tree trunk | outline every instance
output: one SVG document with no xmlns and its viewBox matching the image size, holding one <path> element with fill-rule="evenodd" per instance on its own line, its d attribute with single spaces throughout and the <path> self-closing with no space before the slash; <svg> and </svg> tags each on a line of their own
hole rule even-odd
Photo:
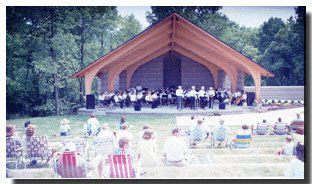
<svg viewBox="0 0 312 184">
<path fill-rule="evenodd" d="M 85 43 L 84 36 L 84 20 L 82 20 L 81 28 L 80 37 L 80 44 L 81 42 L 80 49 L 80 55 L 81 53 L 80 62 L 80 70 L 82 70 L 84 65 L 84 41 Z M 80 105 L 83 106 L 83 88 L 82 79 L 80 79 L 79 82 L 80 101 Z"/>
<path fill-rule="evenodd" d="M 53 83 L 54 88 L 54 95 L 56 106 L 56 114 L 59 115 L 60 115 L 60 111 L 59 96 L 58 82 L 58 78 L 57 71 L 53 74 L 54 84 Z M 50 15 L 51 17 L 51 35 L 50 39 L 52 40 L 55 34 L 54 16 L 54 10 L 52 9 L 50 9 L 51 13 Z M 50 51 L 53 64 L 57 65 L 56 52 L 55 47 L 54 49 L 52 45 L 50 48 Z"/>
</svg>

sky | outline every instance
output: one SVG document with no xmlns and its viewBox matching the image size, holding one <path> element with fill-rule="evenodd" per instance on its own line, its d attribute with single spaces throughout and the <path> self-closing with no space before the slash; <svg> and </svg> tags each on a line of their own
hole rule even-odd
<svg viewBox="0 0 312 184">
<path fill-rule="evenodd" d="M 234 21 L 242 26 L 251 27 L 259 27 L 263 22 L 268 20 L 271 17 L 278 17 L 285 21 L 291 16 L 295 16 L 294 7 L 288 6 L 278 7 L 280 6 L 270 7 L 264 7 L 266 6 L 258 7 L 252 7 L 244 6 L 246 7 L 238 6 L 223 6 L 223 8 L 219 11 L 223 13 L 228 16 L 230 20 Z M 146 6 L 118 6 L 117 8 L 119 13 L 123 16 L 128 15 L 132 13 L 140 22 L 145 29 L 149 24 L 146 19 L 146 11 L 151 11 L 150 7 Z"/>
</svg>

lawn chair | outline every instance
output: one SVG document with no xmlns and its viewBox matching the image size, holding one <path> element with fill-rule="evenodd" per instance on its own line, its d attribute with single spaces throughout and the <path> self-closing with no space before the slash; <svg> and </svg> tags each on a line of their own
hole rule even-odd
<svg viewBox="0 0 312 184">
<path fill-rule="evenodd" d="M 267 135 L 268 131 L 268 125 L 257 125 L 256 132 L 257 135 Z"/>
<path fill-rule="evenodd" d="M 76 148 L 76 152 L 83 156 L 88 160 L 89 160 L 89 155 L 88 148 L 89 148 L 87 143 L 86 142 L 83 138 L 77 138 L 77 137 L 73 139 L 73 141 L 75 144 Z"/>
<path fill-rule="evenodd" d="M 25 139 L 26 143 L 26 149 L 25 158 L 30 160 L 30 162 L 31 164 L 33 160 L 37 160 L 46 161 L 48 162 L 51 157 L 51 152 L 48 146 L 48 138 L 45 136 L 34 136 L 30 137 L 26 137 Z M 26 165 L 28 164 L 25 164 L 25 168 L 26 170 Z"/>
<path fill-rule="evenodd" d="M 237 149 L 238 148 L 246 148 L 250 147 L 251 137 L 250 133 L 249 135 L 237 135 L 235 141 Z"/>
<path fill-rule="evenodd" d="M 6 137 L 6 163 L 15 163 L 15 169 L 17 169 L 19 161 L 23 163 L 22 151 L 22 147 L 21 146 L 14 138 L 10 137 Z"/>
<path fill-rule="evenodd" d="M 217 142 L 220 142 L 220 145 L 223 141 L 224 142 L 227 144 L 224 146 L 228 146 L 227 137 L 227 132 L 226 127 L 222 126 L 220 127 L 214 132 L 212 132 L 212 137 L 211 144 L 212 142 L 211 146 L 214 147 L 215 147 L 215 143 Z"/>
<path fill-rule="evenodd" d="M 286 123 L 284 124 L 275 124 L 273 131 L 274 134 L 277 135 L 283 135 L 287 134 L 287 124 Z"/>
<path fill-rule="evenodd" d="M 102 155 L 106 157 L 109 155 L 113 154 L 114 148 L 114 142 L 113 137 L 95 137 L 94 139 L 93 146 L 95 150 L 95 156 L 99 155 L 98 154 Z"/>
<path fill-rule="evenodd" d="M 131 159 L 131 155 L 127 154 L 129 155 L 110 155 L 108 156 L 109 160 L 109 165 L 110 169 L 109 170 L 110 174 L 110 178 L 135 178 L 141 174 L 135 172 L 133 160 Z"/>
<path fill-rule="evenodd" d="M 291 132 L 295 132 L 299 134 L 301 134 L 301 132 L 304 128 L 304 121 L 300 120 L 296 120 L 298 121 L 292 121 L 290 125 Z"/>
<path fill-rule="evenodd" d="M 195 126 L 197 127 L 193 127 L 190 132 L 190 138 L 189 136 L 190 142 L 190 146 L 191 148 L 195 146 L 197 144 L 201 142 L 205 139 L 207 134 L 205 134 L 204 130 L 203 132 L 203 127 L 201 127 Z"/>
<path fill-rule="evenodd" d="M 56 165 L 56 172 L 60 177 L 65 178 L 86 178 L 87 176 L 86 165 L 82 163 L 78 163 L 78 156 L 76 152 L 63 152 L 60 156 L 60 157 Z"/>
</svg>

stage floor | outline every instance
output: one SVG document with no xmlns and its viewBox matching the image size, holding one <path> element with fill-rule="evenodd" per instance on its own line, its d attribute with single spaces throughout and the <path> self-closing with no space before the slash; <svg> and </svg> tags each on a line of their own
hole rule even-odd
<svg viewBox="0 0 312 184">
<path fill-rule="evenodd" d="M 228 105 L 227 104 L 226 109 L 220 109 L 219 110 L 218 105 L 215 105 L 213 109 L 210 109 L 206 108 L 205 110 L 201 109 L 198 107 L 195 111 L 190 109 L 191 108 L 185 108 L 180 111 L 176 109 L 176 106 L 161 106 L 155 109 L 151 109 L 150 107 L 142 107 L 141 111 L 134 111 L 134 107 L 130 107 L 122 109 L 118 107 L 111 108 L 107 108 L 97 107 L 94 109 L 90 109 L 82 108 L 78 109 L 78 114 L 88 114 L 93 113 L 96 115 L 120 114 L 145 114 L 143 115 L 150 114 L 162 114 L 189 115 L 213 115 L 217 113 L 222 115 L 225 114 L 235 114 L 248 113 L 255 112 L 255 107 L 250 106 L 246 107 L 239 106 L 233 105 Z"/>
</svg>

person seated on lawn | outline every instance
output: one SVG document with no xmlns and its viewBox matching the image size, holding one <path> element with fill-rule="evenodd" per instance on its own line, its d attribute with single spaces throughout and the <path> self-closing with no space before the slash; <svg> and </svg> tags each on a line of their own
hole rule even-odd
<svg viewBox="0 0 312 184">
<path fill-rule="evenodd" d="M 150 125 L 148 124 L 144 124 L 142 128 L 142 130 L 139 134 L 139 140 L 142 140 L 143 139 L 143 135 L 145 131 L 145 130 L 150 129 L 151 129 Z"/>
<path fill-rule="evenodd" d="M 27 126 L 31 124 L 31 121 L 27 120 L 24 124 L 24 127 L 26 131 Z"/>
<path fill-rule="evenodd" d="M 124 116 L 121 116 L 120 121 L 118 124 L 118 127 L 120 130 L 123 124 L 127 124 L 126 120 L 126 116 L 122 115 Z"/>
<path fill-rule="evenodd" d="M 138 158 L 141 164 L 141 167 L 153 167 L 157 166 L 158 162 L 157 161 L 157 150 L 156 141 L 153 137 L 153 130 L 149 129 L 146 129 L 144 132 L 143 136 L 142 134 L 142 139 L 139 143 L 138 148 Z"/>
<path fill-rule="evenodd" d="M 279 135 L 283 135 L 287 133 L 287 123 L 283 122 L 281 117 L 279 117 L 277 122 L 275 124 L 273 128 L 273 133 Z"/>
<path fill-rule="evenodd" d="M 304 144 L 298 143 L 296 147 L 295 152 L 296 158 L 293 158 L 289 163 L 284 174 L 285 177 L 290 178 L 298 178 L 303 179 L 304 177 L 304 161 L 305 163 L 304 154 Z"/>
<path fill-rule="evenodd" d="M 114 154 L 121 155 L 127 155 L 129 154 L 131 158 L 133 164 L 136 160 L 137 162 L 137 156 L 136 158 L 135 152 L 130 149 L 130 140 L 126 137 L 121 137 L 118 142 L 118 148 L 117 148 L 114 150 Z"/>
<path fill-rule="evenodd" d="M 63 148 L 63 149 L 62 153 L 58 154 L 59 156 L 55 163 L 55 172 L 60 176 L 63 178 L 86 178 L 87 176 L 87 162 L 85 157 L 81 155 L 76 152 L 76 146 L 74 142 L 67 142 Z"/>
<path fill-rule="evenodd" d="M 301 132 L 304 126 L 304 120 L 300 117 L 300 113 L 297 113 L 296 115 L 296 119 L 293 120 L 290 124 L 289 129 L 289 133 L 295 132 L 298 133 L 303 133 Z M 298 132 L 297 130 L 298 128 Z"/>
<path fill-rule="evenodd" d="M 287 136 L 286 139 L 286 144 L 285 142 L 277 153 L 277 155 L 284 155 L 289 156 L 293 155 L 294 149 L 294 144 L 292 136 Z"/>
<path fill-rule="evenodd" d="M 85 135 L 88 136 L 96 136 L 100 131 L 99 121 L 96 118 L 94 114 L 90 114 L 90 117 L 87 122 L 84 126 Z"/>
<path fill-rule="evenodd" d="M 16 125 L 10 124 L 8 125 L 6 125 L 6 137 L 9 138 L 13 138 L 15 142 L 15 149 L 18 149 L 22 147 L 22 142 L 19 136 L 18 137 L 18 133 L 17 130 Z"/>
<path fill-rule="evenodd" d="M 191 146 L 196 146 L 196 144 L 202 141 L 206 138 L 207 138 L 207 131 L 202 124 L 203 124 L 203 120 L 202 119 L 198 119 L 197 122 L 196 126 L 192 127 L 191 131 L 190 132 L 190 140 Z"/>
<path fill-rule="evenodd" d="M 104 137 L 102 138 L 106 137 L 109 137 L 114 138 L 114 136 L 113 132 L 110 131 L 108 123 L 104 123 L 101 128 L 102 130 L 99 132 L 98 137 Z"/>
<path fill-rule="evenodd" d="M 256 129 L 254 129 L 254 126 L 251 126 L 251 130 L 253 135 L 256 134 L 261 135 L 265 135 L 269 133 L 270 132 L 271 132 L 269 124 L 268 125 L 267 120 L 263 119 L 263 121 L 259 123 L 258 121 Z"/>
<path fill-rule="evenodd" d="M 22 144 L 24 148 L 27 148 L 27 153 L 25 153 L 31 157 L 32 154 L 35 154 L 33 153 L 31 153 L 33 148 L 31 145 L 33 140 L 35 139 L 31 139 L 32 137 L 34 138 L 36 137 L 35 132 L 36 134 L 36 126 L 32 124 L 29 124 L 26 129 L 25 134 L 22 140 Z M 47 157 L 47 161 L 49 161 L 53 156 L 56 151 L 56 149 L 55 148 L 51 148 L 46 153 L 38 151 L 38 154 L 42 156 L 40 157 Z M 35 159 L 31 161 L 31 165 L 33 165 L 37 164 L 37 159 L 36 161 Z M 41 142 L 40 141 L 42 140 L 41 138 L 39 142 L 39 144 L 45 144 Z M 46 149 L 48 149 L 47 147 Z"/>
<path fill-rule="evenodd" d="M 69 124 L 69 120 L 65 119 L 63 119 L 60 123 L 59 132 L 60 130 L 60 136 L 69 136 L 71 132 L 71 128 Z"/>
<path fill-rule="evenodd" d="M 117 137 L 117 141 L 118 143 L 120 139 L 124 137 L 126 137 L 129 142 L 129 147 L 131 147 L 132 143 L 132 142 L 134 139 L 134 137 L 132 133 L 130 132 L 127 124 L 123 124 L 121 127 L 121 130 L 117 131 L 116 135 Z"/>
<path fill-rule="evenodd" d="M 167 139 L 164 145 L 162 162 L 163 161 L 167 166 L 177 166 L 179 167 L 187 165 L 186 156 L 187 151 L 187 147 L 185 143 L 179 137 L 179 130 L 178 128 L 174 128 L 171 133 L 172 133 L 172 136 Z"/>
<path fill-rule="evenodd" d="M 230 147 L 243 148 L 245 148 L 250 146 L 251 136 L 251 130 L 250 130 L 248 125 L 244 124 L 245 125 L 242 125 L 241 129 L 238 130 L 236 134 L 235 138 L 230 145 Z"/>
<path fill-rule="evenodd" d="M 212 135 L 213 143 L 213 144 L 218 146 L 219 147 L 226 146 L 228 143 L 228 136 L 230 132 L 230 129 L 226 126 L 224 124 L 224 120 L 222 119 L 220 119 L 219 124 L 220 125 L 216 125 L 213 131 L 213 137 Z"/>
</svg>

